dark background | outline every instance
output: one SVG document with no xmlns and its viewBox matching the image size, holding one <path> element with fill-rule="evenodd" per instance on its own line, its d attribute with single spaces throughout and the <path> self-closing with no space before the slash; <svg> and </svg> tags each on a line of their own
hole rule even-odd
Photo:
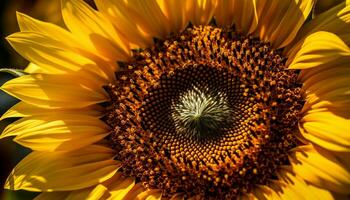
<svg viewBox="0 0 350 200">
<path fill-rule="evenodd" d="M 13 33 L 18 31 L 16 16 L 16 11 L 20 11 L 36 18 L 56 23 L 60 23 L 59 0 L 0 0 L 0 12 L 1 18 L 0 25 L 0 68 L 12 68 L 23 69 L 27 66 L 28 62 L 17 54 L 6 41 L 5 37 Z M 30 150 L 22 147 L 11 141 L 13 138 L 0 139 L 0 200 L 26 200 L 32 199 L 38 194 L 24 191 L 11 191 L 3 189 L 3 185 L 8 175 L 12 169 L 24 156 L 30 152 Z M 9 108 L 19 101 L 0 90 L 0 116 Z M 9 80 L 15 77 L 8 73 L 0 72 L 0 85 Z M 17 119 L 8 119 L 0 122 L 0 132 L 10 123 Z M 51 14 L 51 17 L 47 16 Z"/>
</svg>

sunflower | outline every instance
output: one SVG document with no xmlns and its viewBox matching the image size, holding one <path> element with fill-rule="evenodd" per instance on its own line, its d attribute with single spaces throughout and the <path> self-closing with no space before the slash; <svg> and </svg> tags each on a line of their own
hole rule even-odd
<svg viewBox="0 0 350 200">
<path fill-rule="evenodd" d="M 0 138 L 14 137 L 13 141 L 34 150 L 13 169 L 5 184 L 5 189 L 41 192 L 36 200 L 47 199 L 324 199 L 347 198 L 350 193 L 350 100 L 349 96 L 350 78 L 349 64 L 350 58 L 350 5 L 346 1 L 311 19 L 309 17 L 315 2 L 311 0 L 238 1 L 196 0 L 181 1 L 175 0 L 95 0 L 97 10 L 80 0 L 61 0 L 63 19 L 68 30 L 49 23 L 41 22 L 18 12 L 17 17 L 21 32 L 10 35 L 7 39 L 14 49 L 32 64 L 25 70 L 27 74 L 4 83 L 0 89 L 21 100 L 0 118 L 21 118 L 4 128 Z"/>
</svg>

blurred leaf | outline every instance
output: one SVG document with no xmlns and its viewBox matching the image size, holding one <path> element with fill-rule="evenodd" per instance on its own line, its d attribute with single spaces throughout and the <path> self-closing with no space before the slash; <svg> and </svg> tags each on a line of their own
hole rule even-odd
<svg viewBox="0 0 350 200">
<path fill-rule="evenodd" d="M 2 68 L 1 67 L 0 72 L 7 73 L 8 73 L 16 77 L 22 76 L 26 74 L 27 74 L 27 73 L 20 69 L 3 68 Z"/>
<path fill-rule="evenodd" d="M 35 198 L 38 194 L 39 193 L 35 193 L 21 190 L 20 191 L 16 191 L 6 190 L 3 196 L 2 197 L 3 200 L 31 200 Z"/>
<path fill-rule="evenodd" d="M 1 90 L 0 91 L 0 115 L 4 114 L 8 109 L 14 105 L 19 102 L 19 100 L 9 95 Z M 0 71 L 0 85 L 2 85 L 6 82 L 16 77 L 16 75 L 2 71 Z M 0 70 L 2 70 L 1 68 Z"/>
</svg>

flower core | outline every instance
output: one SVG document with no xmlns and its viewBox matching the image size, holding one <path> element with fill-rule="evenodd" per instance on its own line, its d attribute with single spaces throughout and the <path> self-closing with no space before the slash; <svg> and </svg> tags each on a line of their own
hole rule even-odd
<svg viewBox="0 0 350 200">
<path fill-rule="evenodd" d="M 205 84 L 201 86 L 204 89 L 199 89 L 200 86 L 193 85 L 186 93 L 180 94 L 178 99 L 173 99 L 171 109 L 172 119 L 174 122 L 177 132 L 186 134 L 190 137 L 196 137 L 199 139 L 215 135 L 222 131 L 222 127 L 223 125 L 227 126 L 232 116 L 231 108 L 228 104 L 226 94 L 221 91 L 215 91 L 215 89 L 211 88 Z M 217 94 L 213 93 L 217 92 Z"/>
<path fill-rule="evenodd" d="M 280 51 L 271 49 L 269 44 L 248 36 L 243 36 L 231 29 L 223 29 L 208 25 L 188 28 L 178 35 L 174 35 L 163 41 L 157 40 L 152 48 L 136 51 L 131 62 L 121 64 L 122 69 L 116 73 L 117 81 L 105 87 L 110 96 L 111 104 L 105 121 L 114 129 L 109 139 L 117 151 L 116 159 L 122 162 L 121 172 L 126 176 L 133 176 L 147 188 L 161 189 L 164 197 L 170 197 L 175 194 L 182 193 L 188 197 L 196 195 L 207 198 L 228 199 L 252 190 L 254 186 L 268 184 L 271 179 L 275 179 L 280 166 L 289 164 L 288 151 L 299 144 L 293 133 L 297 128 L 299 113 L 303 105 L 301 86 L 297 81 L 298 71 L 287 70 L 284 64 L 286 59 L 280 55 Z"/>
</svg>

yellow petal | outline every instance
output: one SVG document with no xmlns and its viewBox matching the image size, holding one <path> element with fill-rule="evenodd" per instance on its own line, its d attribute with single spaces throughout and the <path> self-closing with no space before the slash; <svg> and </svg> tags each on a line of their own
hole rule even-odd
<svg viewBox="0 0 350 200">
<path fill-rule="evenodd" d="M 122 33 L 123 35 L 130 43 L 135 44 L 139 47 L 145 47 L 150 46 L 153 42 L 152 34 L 146 31 L 150 29 L 146 27 L 149 26 L 143 21 L 147 20 L 139 16 L 140 14 L 133 10 L 133 8 L 125 1 L 115 1 L 95 0 L 96 5 L 98 9 L 114 26 L 118 32 Z"/>
<path fill-rule="evenodd" d="M 325 97 L 327 96 L 331 96 L 332 94 L 345 95 L 346 91 L 349 86 L 349 69 L 345 70 L 339 69 L 341 70 L 335 69 L 331 69 L 325 71 L 321 73 L 314 74 L 308 78 L 303 81 L 303 89 L 305 90 L 306 94 L 316 94 L 320 99 L 323 95 Z M 346 90 L 342 92 L 340 91 L 335 91 L 337 90 Z"/>
<path fill-rule="evenodd" d="M 344 41 L 347 41 L 348 45 L 350 41 L 349 32 L 350 34 L 350 5 L 345 2 L 342 3 L 317 16 L 308 22 L 304 24 L 304 25 L 300 30 L 296 38 L 284 51 L 285 54 L 288 55 L 293 51 L 297 51 L 301 47 L 295 44 L 299 42 L 304 40 L 305 38 L 313 33 L 320 31 L 325 31 L 333 33 L 338 36 Z"/>
<path fill-rule="evenodd" d="M 92 44 L 85 42 L 80 37 L 76 37 L 70 32 L 64 29 L 53 24 L 40 21 L 32 18 L 26 15 L 17 12 L 17 17 L 20 28 L 22 32 L 33 32 L 38 33 L 47 37 L 49 41 L 53 40 L 62 43 L 62 45 L 58 47 L 65 49 L 69 49 L 66 51 L 72 51 L 88 58 L 94 61 L 99 68 L 103 70 L 107 75 L 113 74 L 113 71 L 109 71 L 116 69 L 115 59 L 113 59 L 109 62 L 104 60 L 99 57 L 101 52 L 99 51 L 96 52 L 96 48 Z M 37 71 L 35 72 L 46 73 L 53 73 L 44 69 L 40 66 L 36 66 L 33 68 L 39 68 L 43 70 Z M 86 70 L 96 71 L 93 66 L 86 66 Z M 29 66 L 32 68 L 33 66 Z"/>
<path fill-rule="evenodd" d="M 99 185 L 91 187 L 84 189 L 71 191 L 59 192 L 44 192 L 40 193 L 37 197 L 34 198 L 34 200 L 63 200 L 61 199 L 68 200 L 91 200 L 106 199 L 105 197 L 109 196 L 108 195 L 108 189 L 104 186 L 100 184 Z"/>
<path fill-rule="evenodd" d="M 170 26 L 169 22 L 160 7 L 156 0 L 140 1 L 136 0 L 122 1 L 113 1 L 95 0 L 98 10 L 112 22 L 117 30 L 131 43 L 139 47 L 146 47 L 150 46 L 153 42 L 153 38 L 164 38 L 169 34 L 170 30 Z M 175 9 L 182 8 L 182 1 L 177 1 L 177 6 L 172 8 L 175 12 L 181 16 L 181 12 Z"/>
<path fill-rule="evenodd" d="M 63 114 L 56 115 L 52 115 L 29 117 L 23 118 L 12 123 L 5 128 L 0 137 L 1 138 L 12 136 L 15 136 L 14 141 L 33 150 L 42 151 L 70 151 L 95 143 L 108 135 L 108 128 L 105 123 L 94 117 L 76 114 L 71 115 Z"/>
<path fill-rule="evenodd" d="M 321 80 L 317 80 L 314 78 L 323 78 L 328 76 L 325 74 L 330 73 L 335 74 L 331 77 L 327 78 L 335 78 L 339 75 L 349 74 L 350 70 L 348 66 L 348 64 L 350 61 L 350 57 L 346 56 L 343 56 L 342 59 L 334 60 L 330 60 L 329 62 L 323 63 L 314 68 L 304 69 L 301 72 L 298 77 L 299 81 L 304 83 L 306 82 L 310 82 L 309 78 L 310 79 L 314 79 L 315 80 L 312 84 L 314 84 Z"/>
<path fill-rule="evenodd" d="M 104 56 L 106 59 L 113 60 L 126 60 L 129 56 L 129 47 L 125 45 L 123 39 L 116 31 L 112 24 L 103 16 L 92 8 L 86 3 L 82 0 L 62 0 L 62 13 L 64 21 L 66 25 L 73 34 L 78 38 L 96 48 L 96 53 Z"/>
<path fill-rule="evenodd" d="M 350 174 L 342 164 L 338 161 L 330 154 L 326 152 L 319 149 L 316 150 L 313 146 L 310 145 L 306 146 L 302 146 L 297 148 L 291 152 L 291 160 L 292 170 L 297 176 L 302 178 L 306 181 L 315 186 L 336 192 L 340 193 L 349 194 L 350 180 Z"/>
<path fill-rule="evenodd" d="M 150 190 L 147 190 L 140 193 L 134 198 L 137 200 L 161 200 L 161 198 L 162 194 L 160 190 L 154 189 Z"/>
<path fill-rule="evenodd" d="M 11 35 L 6 38 L 14 49 L 21 55 L 29 61 L 37 65 L 44 73 L 55 74 L 62 74 L 73 73 L 79 76 L 88 77 L 92 80 L 98 80 L 101 82 L 105 83 L 109 80 L 114 80 L 109 73 L 113 74 L 112 71 L 105 71 L 93 61 L 78 53 L 71 47 L 66 45 L 65 43 L 59 40 L 52 35 L 50 36 L 39 33 L 31 32 L 19 32 Z"/>
<path fill-rule="evenodd" d="M 141 20 L 139 17 L 143 18 L 142 21 L 145 23 L 143 31 L 150 33 L 151 33 L 152 37 L 165 37 L 169 34 L 170 28 L 169 24 L 166 19 L 166 17 L 162 11 L 157 1 L 153 0 L 143 1 L 133 0 L 129 0 L 128 3 L 128 7 L 132 7 L 134 9 L 130 12 L 135 12 L 139 14 L 135 16 L 136 20 L 137 21 Z M 141 21 L 140 22 L 139 26 L 143 27 L 143 25 L 141 25 Z"/>
<path fill-rule="evenodd" d="M 98 200 L 103 198 L 107 193 L 108 195 L 108 189 L 104 186 L 100 184 L 95 187 L 88 188 L 80 190 L 76 190 L 69 193 L 69 195 L 64 199 L 67 200 Z"/>
<path fill-rule="evenodd" d="M 27 75 L 10 80 L 0 87 L 1 89 L 13 96 L 20 99 L 25 102 L 46 108 L 80 108 L 106 101 L 107 99 L 107 95 L 103 89 L 98 85 L 80 77 L 64 75 L 33 74 L 32 74 L 33 75 Z"/>
<path fill-rule="evenodd" d="M 41 193 L 33 199 L 36 200 L 59 200 L 66 199 L 69 194 L 69 192 L 43 192 Z"/>
<path fill-rule="evenodd" d="M 335 61 L 340 64 L 337 66 L 322 66 L 314 68 L 303 70 L 302 71 L 299 78 L 302 83 L 303 81 L 303 89 L 305 93 L 305 98 L 306 102 L 303 108 L 302 113 L 311 112 L 315 112 L 318 110 L 328 111 L 334 113 L 334 114 L 344 118 L 350 118 L 350 84 L 349 86 L 350 78 L 350 69 L 348 66 L 350 59 L 343 58 Z"/>
<path fill-rule="evenodd" d="M 251 193 L 256 199 L 263 200 L 271 199 L 273 200 L 277 200 L 281 199 L 276 192 L 272 189 L 266 186 L 261 186 L 259 185 L 254 188 Z"/>
<path fill-rule="evenodd" d="M 271 42 L 274 47 L 279 48 L 284 47 L 290 43 L 294 38 L 302 25 L 311 11 L 313 6 L 314 2 L 313 0 L 289 0 L 285 1 L 275 0 L 272 1 L 268 0 L 263 1 L 257 1 L 258 25 L 256 32 L 256 34 L 263 40 Z"/>
<path fill-rule="evenodd" d="M 7 118 L 23 117 L 36 116 L 51 115 L 56 114 L 54 115 L 63 114 L 76 114 L 95 117 L 99 117 L 103 116 L 103 112 L 104 110 L 101 106 L 97 105 L 93 105 L 85 108 L 77 109 L 50 109 L 38 107 L 34 105 L 32 105 L 22 101 L 19 102 L 5 112 L 0 118 L 0 121 Z"/>
<path fill-rule="evenodd" d="M 350 33 L 349 28 L 348 30 L 350 23 L 350 4 L 344 0 L 343 2 L 321 14 L 315 17 L 303 26 L 298 35 L 298 37 L 302 37 L 302 35 L 310 34 L 317 31 L 326 31 L 331 32 L 337 35 L 341 35 L 348 34 Z"/>
<path fill-rule="evenodd" d="M 24 70 L 24 72 L 29 73 L 45 73 L 45 71 L 37 65 L 33 63 L 29 63 L 28 65 Z"/>
<path fill-rule="evenodd" d="M 71 33 L 64 29 L 54 24 L 40 21 L 22 13 L 18 12 L 17 13 L 17 19 L 19 27 L 22 33 L 23 32 L 33 32 L 48 36 L 49 37 L 53 37 L 65 45 L 72 47 L 73 46 L 81 44 L 80 41 L 75 39 Z"/>
<path fill-rule="evenodd" d="M 147 194 L 147 198 L 146 196 L 145 200 L 161 200 L 162 198 L 162 192 L 159 190 L 151 190 L 153 191 L 149 191 Z"/>
<path fill-rule="evenodd" d="M 279 182 L 281 182 L 280 186 L 282 190 L 283 191 L 278 191 L 279 195 L 281 199 L 299 199 L 312 200 L 312 199 L 316 200 L 320 199 L 329 200 L 335 199 L 332 196 L 331 192 L 330 192 L 326 189 L 322 189 L 309 184 L 302 180 L 302 177 L 298 177 L 294 174 L 290 172 L 285 170 L 281 170 L 279 173 Z"/>
<path fill-rule="evenodd" d="M 350 120 L 337 116 L 330 112 L 313 112 L 305 115 L 300 123 L 300 130 L 303 136 L 310 141 L 329 150 L 336 151 L 341 151 L 350 152 L 350 137 L 349 132 L 350 124 Z"/>
<path fill-rule="evenodd" d="M 186 9 L 190 3 L 190 1 L 167 0 L 166 0 L 157 0 L 157 2 L 162 11 L 166 17 L 168 21 L 169 27 L 171 32 L 176 33 L 182 30 L 186 27 L 189 22 L 188 15 L 186 11 Z"/>
<path fill-rule="evenodd" d="M 188 5 L 188 9 L 186 10 L 189 17 L 190 22 L 191 21 L 193 25 L 207 25 L 212 19 L 214 15 L 215 10 L 218 2 L 217 0 L 189 0 L 190 2 Z"/>
<path fill-rule="evenodd" d="M 21 189 L 31 191 L 41 191 L 45 192 L 75 190 L 81 189 L 93 186 L 103 182 L 112 177 L 118 169 L 119 165 L 117 161 L 113 160 L 114 152 L 106 147 L 98 146 L 88 146 L 88 147 L 65 153 L 59 152 L 45 153 L 47 152 L 32 152 L 21 161 L 17 165 L 12 171 L 5 184 L 5 189 L 17 190 Z"/>
<path fill-rule="evenodd" d="M 143 193 L 143 192 L 147 191 L 142 185 L 141 183 L 137 183 L 139 184 L 135 184 L 132 189 L 128 192 L 126 196 L 125 195 L 123 200 L 133 200 L 137 199 L 137 197 L 138 195 Z"/>
<path fill-rule="evenodd" d="M 234 23 L 235 29 L 246 34 L 254 31 L 257 25 L 258 21 L 258 17 L 256 11 L 256 0 L 247 0 L 243 1 L 235 0 L 219 0 L 215 12 L 215 18 L 218 24 L 219 25 L 225 27 L 231 27 Z"/>
<path fill-rule="evenodd" d="M 341 59 L 345 57 L 350 57 L 350 50 L 348 46 L 337 36 L 329 32 L 319 31 L 321 32 L 316 32 L 310 35 L 298 44 L 301 48 L 295 48 L 295 50 L 299 49 L 301 50 L 290 52 L 289 58 L 287 62 L 288 69 L 304 69 L 316 67 L 321 65 L 325 65 L 334 61 Z"/>
<path fill-rule="evenodd" d="M 180 193 L 178 193 L 174 195 L 169 199 L 172 200 L 184 200 L 185 199 L 184 194 Z"/>
<path fill-rule="evenodd" d="M 135 185 L 135 180 L 134 180 L 131 178 L 126 178 L 118 177 L 118 179 L 116 181 L 112 182 L 112 184 L 108 186 L 111 196 L 107 199 L 111 200 L 118 199 L 123 199 L 130 191 Z"/>
<path fill-rule="evenodd" d="M 259 200 L 253 195 L 255 194 L 249 193 L 245 193 L 241 195 L 236 199 L 241 200 Z M 201 198 L 193 198 L 193 200 L 196 200 Z"/>
</svg>

